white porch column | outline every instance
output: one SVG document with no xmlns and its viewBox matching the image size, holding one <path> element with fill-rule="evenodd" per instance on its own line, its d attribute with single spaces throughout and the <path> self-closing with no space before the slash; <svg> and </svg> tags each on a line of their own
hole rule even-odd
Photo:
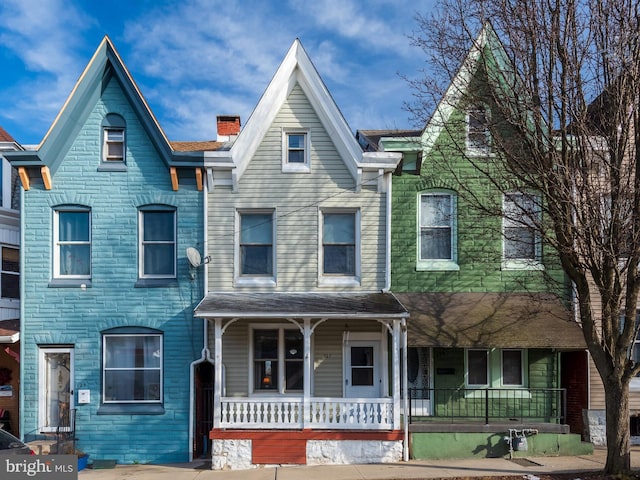
<svg viewBox="0 0 640 480">
<path fill-rule="evenodd" d="M 303 381 L 303 428 L 306 428 L 311 421 L 310 401 L 311 393 L 311 368 L 312 364 L 311 351 L 311 327 L 309 318 L 304 318 L 303 341 L 304 342 Z"/>
<path fill-rule="evenodd" d="M 222 358 L 222 318 L 215 318 L 214 339 L 214 357 L 215 361 L 214 366 L 215 373 L 214 380 L 214 401 L 213 424 L 214 428 L 221 428 L 221 408 L 222 386 L 223 379 Z"/>
<path fill-rule="evenodd" d="M 393 426 L 394 430 L 399 429 L 401 424 L 401 406 L 400 383 L 400 377 L 401 373 L 400 364 L 400 340 L 401 336 L 400 319 L 393 319 L 392 342 L 392 376 L 393 384 L 392 388 L 393 406 Z"/>
</svg>

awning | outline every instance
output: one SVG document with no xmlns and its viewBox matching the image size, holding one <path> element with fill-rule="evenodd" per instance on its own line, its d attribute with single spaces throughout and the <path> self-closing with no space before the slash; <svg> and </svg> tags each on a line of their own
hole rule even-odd
<svg viewBox="0 0 640 480">
<path fill-rule="evenodd" d="M 220 318 L 290 318 L 294 317 L 335 318 L 390 319 L 408 317 L 407 311 L 392 293 L 235 293 L 211 292 L 199 304 L 195 310 L 195 317 Z"/>
<path fill-rule="evenodd" d="M 11 344 L 15 343 L 19 340 L 20 336 L 20 319 L 11 319 L 9 320 L 4 320 L 0 321 L 0 344 Z"/>
<path fill-rule="evenodd" d="M 503 293 L 399 293 L 395 295 L 409 312 L 411 317 L 407 320 L 409 346 L 423 347 L 496 348 L 554 348 L 560 350 L 586 349 L 586 345 L 581 328 L 571 317 L 571 313 L 557 296 L 549 294 Z"/>
</svg>

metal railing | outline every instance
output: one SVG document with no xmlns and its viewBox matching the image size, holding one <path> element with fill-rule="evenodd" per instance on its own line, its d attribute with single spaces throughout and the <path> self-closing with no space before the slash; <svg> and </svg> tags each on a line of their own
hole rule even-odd
<svg viewBox="0 0 640 480">
<path fill-rule="evenodd" d="M 487 425 L 492 421 L 501 421 L 526 420 L 532 422 L 563 424 L 566 420 L 566 389 L 560 388 L 531 389 L 465 388 L 452 389 L 431 389 L 409 388 L 409 422 L 413 423 L 446 420 L 453 422 L 482 421 Z"/>
</svg>

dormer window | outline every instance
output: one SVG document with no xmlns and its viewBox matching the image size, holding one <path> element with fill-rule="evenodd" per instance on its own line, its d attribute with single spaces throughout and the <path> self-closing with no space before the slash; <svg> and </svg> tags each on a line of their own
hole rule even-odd
<svg viewBox="0 0 640 480">
<path fill-rule="evenodd" d="M 283 145 L 282 168 L 283 172 L 310 172 L 310 145 L 309 132 L 300 130 L 290 131 L 284 130 L 282 139 Z"/>
<path fill-rule="evenodd" d="M 102 123 L 102 166 L 107 169 L 115 167 L 117 169 L 123 168 L 126 161 L 126 148 L 125 121 L 120 115 L 114 114 L 107 114 Z"/>
</svg>

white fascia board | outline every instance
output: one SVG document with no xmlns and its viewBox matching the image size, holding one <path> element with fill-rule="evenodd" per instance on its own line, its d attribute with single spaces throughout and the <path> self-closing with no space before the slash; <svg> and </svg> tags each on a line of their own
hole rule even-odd
<svg viewBox="0 0 640 480">
<path fill-rule="evenodd" d="M 236 167 L 232 157 L 230 151 L 205 151 L 204 154 L 204 167 L 212 167 L 225 168 L 230 169 Z"/>
<path fill-rule="evenodd" d="M 358 167 L 366 171 L 384 169 L 386 172 L 395 170 L 402 158 L 402 152 L 363 152 L 362 157 L 362 161 L 358 163 Z"/>
<path fill-rule="evenodd" d="M 297 64 L 296 53 L 300 43 L 296 39 L 259 101 L 236 140 L 230 151 L 238 172 L 238 177 L 242 176 L 253 156 L 282 106 L 295 83 L 294 72 Z"/>
<path fill-rule="evenodd" d="M 243 312 L 233 312 L 229 311 L 222 314 L 219 312 L 201 312 L 193 314 L 196 317 L 203 318 L 244 319 L 254 319 L 259 318 L 263 319 L 301 318 L 354 319 L 391 319 L 408 318 L 409 313 L 384 314 L 342 313 L 335 313 L 329 314 L 321 312 L 292 312 L 260 313 L 253 312 L 249 313 Z"/>
<path fill-rule="evenodd" d="M 14 333 L 16 334 L 10 335 L 0 336 L 0 344 L 13 344 L 19 341 L 20 336 L 19 332 Z"/>
</svg>

